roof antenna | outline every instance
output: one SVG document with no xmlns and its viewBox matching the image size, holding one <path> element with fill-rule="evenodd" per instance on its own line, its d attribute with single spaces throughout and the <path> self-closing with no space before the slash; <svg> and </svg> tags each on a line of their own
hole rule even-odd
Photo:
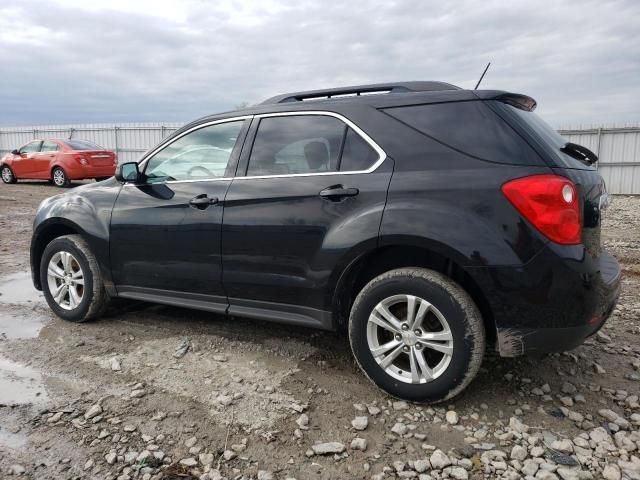
<svg viewBox="0 0 640 480">
<path fill-rule="evenodd" d="M 482 74 L 475 87 L 474 90 L 477 90 L 485 75 L 491 64 L 491 62 L 488 62 L 488 63 Z"/>
</svg>

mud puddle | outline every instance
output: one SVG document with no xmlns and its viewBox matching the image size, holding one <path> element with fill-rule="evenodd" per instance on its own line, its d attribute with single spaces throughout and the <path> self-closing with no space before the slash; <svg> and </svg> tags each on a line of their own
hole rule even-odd
<svg viewBox="0 0 640 480">
<path fill-rule="evenodd" d="M 39 372 L 27 366 L 12 361 L 0 356 L 0 405 L 18 405 L 39 404 L 44 403 L 48 400 L 48 396 Z"/>
<path fill-rule="evenodd" d="M 44 302 L 43 294 L 34 288 L 29 272 L 18 272 L 0 277 L 0 303 L 4 304 L 25 305 L 32 305 Z"/>
</svg>

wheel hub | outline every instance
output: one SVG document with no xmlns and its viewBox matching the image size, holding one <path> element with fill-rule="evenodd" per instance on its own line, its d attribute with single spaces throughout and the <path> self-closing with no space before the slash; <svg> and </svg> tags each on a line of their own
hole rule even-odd
<svg viewBox="0 0 640 480">
<path fill-rule="evenodd" d="M 413 331 L 406 331 L 402 333 L 402 337 L 404 345 L 411 347 L 417 344 L 418 342 L 418 338 Z"/>
</svg>

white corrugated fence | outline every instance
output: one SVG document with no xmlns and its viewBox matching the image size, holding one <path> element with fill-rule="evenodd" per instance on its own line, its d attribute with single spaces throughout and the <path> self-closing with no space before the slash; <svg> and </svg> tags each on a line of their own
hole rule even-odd
<svg viewBox="0 0 640 480">
<path fill-rule="evenodd" d="M 117 153 L 120 162 L 135 161 L 146 151 L 183 124 L 179 123 L 157 123 L 95 124 L 54 125 L 0 128 L 0 156 L 36 138 L 79 138 L 91 141 Z M 560 129 L 560 133 L 572 142 L 584 145 L 596 153 L 600 159 L 597 166 L 607 184 L 608 189 L 611 193 L 624 194 L 640 194 L 640 127 L 598 127 L 600 128 Z"/>
</svg>

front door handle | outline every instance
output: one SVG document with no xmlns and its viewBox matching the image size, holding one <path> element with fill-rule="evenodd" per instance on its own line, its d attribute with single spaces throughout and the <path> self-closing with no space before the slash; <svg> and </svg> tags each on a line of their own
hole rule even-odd
<svg viewBox="0 0 640 480">
<path fill-rule="evenodd" d="M 334 201 L 338 201 L 344 198 L 357 196 L 359 194 L 359 190 L 356 188 L 348 188 L 341 185 L 334 185 L 336 186 L 331 186 L 324 189 L 319 193 L 320 197 L 330 200 Z"/>
<path fill-rule="evenodd" d="M 193 207 L 202 210 L 206 209 L 208 206 L 213 205 L 219 203 L 218 197 L 210 198 L 205 194 L 201 194 L 191 199 L 188 203 Z"/>
</svg>

